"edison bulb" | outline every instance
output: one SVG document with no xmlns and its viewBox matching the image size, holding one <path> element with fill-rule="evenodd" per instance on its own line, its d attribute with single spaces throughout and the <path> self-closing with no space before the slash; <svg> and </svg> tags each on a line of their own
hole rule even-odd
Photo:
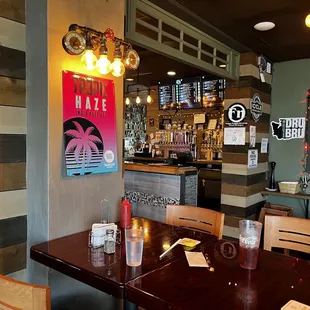
<svg viewBox="0 0 310 310">
<path fill-rule="evenodd" d="M 128 96 L 125 101 L 126 105 L 129 105 L 130 104 L 130 100 Z"/>
<path fill-rule="evenodd" d="M 305 22 L 306 26 L 310 28 L 310 14 L 308 15 L 307 16 L 305 20 Z"/>
<path fill-rule="evenodd" d="M 141 103 L 141 100 L 140 96 L 137 96 L 136 99 L 136 103 L 139 104 Z"/>
<path fill-rule="evenodd" d="M 147 103 L 151 103 L 152 102 L 152 98 L 149 94 L 147 97 Z"/>
<path fill-rule="evenodd" d="M 111 70 L 112 74 L 116 77 L 118 77 L 122 76 L 125 72 L 125 67 L 121 60 L 121 58 L 115 58 L 114 61 L 111 66 Z"/>
<path fill-rule="evenodd" d="M 93 50 L 89 49 L 87 49 L 83 55 L 82 54 L 81 60 L 85 65 L 87 70 L 91 70 L 95 69 L 97 60 L 97 57 L 94 55 Z"/>
<path fill-rule="evenodd" d="M 96 64 L 97 67 L 100 74 L 106 75 L 106 74 L 110 73 L 111 69 L 111 63 L 106 55 L 102 54 L 104 55 L 100 55 L 100 57 Z"/>
</svg>

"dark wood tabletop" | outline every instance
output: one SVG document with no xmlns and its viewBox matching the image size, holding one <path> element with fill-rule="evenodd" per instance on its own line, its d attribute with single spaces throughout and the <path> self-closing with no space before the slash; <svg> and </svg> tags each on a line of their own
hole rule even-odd
<svg viewBox="0 0 310 310">
<path fill-rule="evenodd" d="M 79 233 L 50 241 L 31 247 L 30 256 L 33 260 L 98 289 L 119 298 L 123 298 L 125 284 L 132 279 L 161 267 L 185 255 L 182 246 L 178 246 L 169 252 L 167 256 L 160 260 L 158 256 L 162 253 L 179 238 L 188 237 L 203 241 L 197 247 L 198 249 L 217 240 L 215 236 L 183 228 L 175 227 L 169 225 L 143 218 L 132 218 L 133 225 L 138 226 L 143 226 L 145 230 L 144 244 L 142 265 L 139 267 L 130 267 L 126 265 L 125 242 L 124 230 L 122 233 L 122 244 L 116 247 L 116 254 L 104 254 L 103 249 L 90 249 L 88 246 L 88 231 Z"/>
<path fill-rule="evenodd" d="M 222 240 L 204 247 L 203 252 L 208 254 L 215 271 L 211 272 L 207 268 L 189 267 L 185 256 L 159 269 L 137 278 L 126 285 L 126 299 L 148 310 L 200 309 L 217 310 L 226 309 L 230 310 L 253 309 L 273 310 L 280 309 L 290 300 L 295 300 L 310 306 L 310 262 L 276 253 L 260 250 L 259 265 L 257 269 L 253 271 L 242 269 L 239 265 L 238 245 L 229 241 Z"/>
</svg>

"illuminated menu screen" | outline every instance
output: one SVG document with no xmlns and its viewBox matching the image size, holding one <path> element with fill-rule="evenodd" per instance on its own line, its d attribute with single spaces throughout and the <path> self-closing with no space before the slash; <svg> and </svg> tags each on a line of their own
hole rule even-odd
<svg viewBox="0 0 310 310">
<path fill-rule="evenodd" d="M 161 107 L 166 104 L 175 103 L 176 103 L 176 86 L 174 85 L 167 85 L 165 86 L 159 86 L 159 102 Z"/>
<path fill-rule="evenodd" d="M 201 106 L 201 83 L 200 79 L 195 78 L 197 79 L 189 79 L 177 80 L 176 87 L 176 97 L 178 101 L 184 109 L 189 108 L 200 108 Z"/>
<path fill-rule="evenodd" d="M 159 99 L 160 109 L 166 104 L 175 103 L 181 104 L 182 109 L 200 108 L 202 99 L 201 94 L 201 78 L 194 78 L 192 79 L 182 79 L 178 80 L 172 85 L 159 85 Z"/>
</svg>

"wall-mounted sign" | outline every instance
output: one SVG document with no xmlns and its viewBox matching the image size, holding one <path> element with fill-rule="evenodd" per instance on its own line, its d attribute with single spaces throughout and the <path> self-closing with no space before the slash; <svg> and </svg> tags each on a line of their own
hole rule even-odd
<svg viewBox="0 0 310 310">
<path fill-rule="evenodd" d="M 260 118 L 262 114 L 262 105 L 260 97 L 261 96 L 257 93 L 255 93 L 250 103 L 250 110 L 253 118 L 256 123 Z"/>
<path fill-rule="evenodd" d="M 242 121 L 246 118 L 247 111 L 244 105 L 240 103 L 233 103 L 228 109 L 227 113 L 227 117 L 230 122 L 226 123 L 229 126 L 244 126 L 247 124 Z"/>
<path fill-rule="evenodd" d="M 206 117 L 205 113 L 201 113 L 199 114 L 194 114 L 194 124 L 198 124 L 205 123 Z"/>
<path fill-rule="evenodd" d="M 116 136 L 116 120 L 115 103 L 114 84 L 112 80 L 104 79 L 67 71 L 63 71 L 63 119 L 64 141 L 66 172 L 67 176 L 72 176 L 94 174 L 118 171 L 117 149 Z"/>
<path fill-rule="evenodd" d="M 245 145 L 245 127 L 237 128 L 226 128 L 228 127 L 224 128 L 224 145 Z"/>
<path fill-rule="evenodd" d="M 306 124 L 305 119 L 304 117 L 295 117 L 291 118 L 279 118 L 278 122 L 273 121 L 269 124 L 271 124 L 272 132 L 272 136 L 276 138 L 278 140 L 283 140 L 300 139 L 304 138 L 305 134 L 305 128 Z"/>
<path fill-rule="evenodd" d="M 254 148 L 256 143 L 256 126 L 250 126 L 250 145 L 248 145 L 252 148 Z"/>
<path fill-rule="evenodd" d="M 248 150 L 248 168 L 257 168 L 258 164 L 258 150 L 256 149 L 252 149 L 254 150 Z"/>
<path fill-rule="evenodd" d="M 261 151 L 262 155 L 263 153 L 267 153 L 268 151 L 268 138 L 262 138 L 261 141 Z"/>
</svg>

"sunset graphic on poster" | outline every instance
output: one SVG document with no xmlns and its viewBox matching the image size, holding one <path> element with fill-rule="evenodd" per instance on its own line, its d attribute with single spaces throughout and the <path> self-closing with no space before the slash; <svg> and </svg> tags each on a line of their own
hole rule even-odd
<svg viewBox="0 0 310 310">
<path fill-rule="evenodd" d="M 64 147 L 66 170 L 67 176 L 76 176 L 118 171 L 116 137 L 116 120 L 115 103 L 114 84 L 112 80 L 104 79 L 85 75 L 68 71 L 63 71 L 63 117 Z"/>
</svg>

